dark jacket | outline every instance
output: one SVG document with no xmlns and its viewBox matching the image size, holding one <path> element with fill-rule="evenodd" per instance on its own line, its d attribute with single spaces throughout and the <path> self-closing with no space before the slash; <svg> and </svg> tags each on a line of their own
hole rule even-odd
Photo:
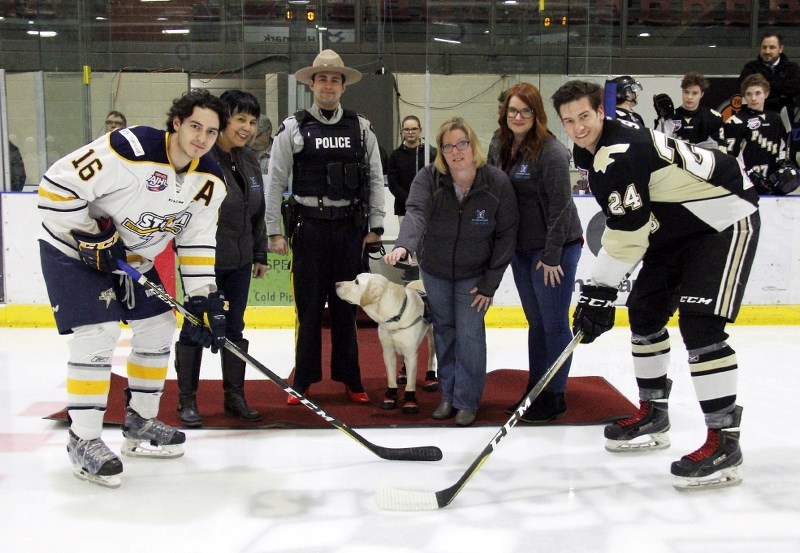
<svg viewBox="0 0 800 553">
<path fill-rule="evenodd" d="M 480 276 L 477 286 L 479 294 L 489 297 L 493 296 L 511 259 L 516 242 L 518 215 L 515 195 L 507 176 L 495 167 L 487 165 L 478 169 L 473 185 L 461 204 L 457 200 L 451 175 L 441 175 L 432 163 L 421 170 L 413 180 L 406 207 L 407 211 L 395 245 L 417 253 L 420 266 L 423 271 L 439 278 L 455 280 Z"/>
<path fill-rule="evenodd" d="M 267 263 L 267 238 L 265 228 L 265 202 L 263 180 L 259 163 L 253 151 L 248 148 L 232 148 L 230 156 L 216 145 L 212 151 L 223 172 L 227 184 L 228 192 L 221 206 L 216 237 L 216 268 L 226 270 L 236 269 L 254 262 Z"/>
<path fill-rule="evenodd" d="M 798 95 L 800 95 L 800 66 L 796 63 L 789 60 L 785 54 L 780 54 L 779 62 L 774 69 L 758 58 L 745 64 L 739 77 L 739 84 L 749 75 L 758 73 L 764 76 L 770 85 L 770 93 L 765 102 L 765 109 L 780 113 L 782 107 L 786 106 L 789 110 L 790 118 L 792 114 L 792 109 L 796 104 Z"/>
<path fill-rule="evenodd" d="M 517 238 L 517 251 L 544 250 L 540 257 L 543 263 L 553 266 L 560 265 L 562 248 L 566 244 L 579 240 L 583 232 L 577 209 L 572 198 L 569 171 L 569 150 L 551 135 L 545 141 L 538 159 L 534 161 L 526 161 L 518 154 L 506 172 L 515 190 L 520 217 Z M 499 160 L 489 160 L 496 166 L 500 165 Z"/>
<path fill-rule="evenodd" d="M 411 184 L 416 175 L 425 165 L 425 144 L 421 143 L 417 148 L 410 148 L 402 144 L 390 154 L 388 161 L 388 186 L 395 199 L 394 210 L 395 215 L 405 215 L 406 211 L 405 207 Z M 433 163 L 437 151 L 434 146 L 428 147 L 430 153 L 429 162 Z"/>
</svg>

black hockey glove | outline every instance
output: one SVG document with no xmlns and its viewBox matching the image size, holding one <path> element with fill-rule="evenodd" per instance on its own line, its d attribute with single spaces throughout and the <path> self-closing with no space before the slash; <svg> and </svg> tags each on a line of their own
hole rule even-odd
<svg viewBox="0 0 800 553">
<path fill-rule="evenodd" d="M 89 266 L 99 271 L 111 273 L 118 269 L 117 259 L 126 260 L 126 255 L 124 245 L 114 225 L 111 222 L 109 227 L 97 234 L 91 234 L 76 230 L 71 231 L 73 237 L 76 241 L 80 259 Z"/>
<path fill-rule="evenodd" d="M 672 118 L 674 111 L 674 104 L 670 97 L 666 94 L 661 94 L 653 95 L 654 108 L 659 119 L 664 119 L 664 120 Z"/>
<path fill-rule="evenodd" d="M 224 346 L 226 339 L 226 313 L 228 309 L 228 303 L 220 292 L 212 292 L 208 297 L 198 296 L 190 297 L 185 304 L 186 309 L 202 321 L 204 326 L 193 325 L 189 328 L 191 339 L 198 344 L 211 349 L 212 353 L 216 353 Z"/>
<path fill-rule="evenodd" d="M 581 343 L 591 343 L 596 338 L 613 327 L 615 320 L 615 302 L 617 295 L 617 290 L 609 287 L 600 286 L 584 285 L 573 318 L 573 332 L 583 331 L 584 335 Z"/>
</svg>

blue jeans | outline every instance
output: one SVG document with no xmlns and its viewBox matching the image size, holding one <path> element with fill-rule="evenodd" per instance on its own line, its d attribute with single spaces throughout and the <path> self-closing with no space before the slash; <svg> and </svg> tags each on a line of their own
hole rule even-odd
<svg viewBox="0 0 800 553">
<path fill-rule="evenodd" d="M 485 327 L 484 323 L 485 311 L 478 312 L 475 307 L 469 307 L 475 296 L 469 292 L 478 283 L 479 277 L 455 280 L 437 278 L 421 271 L 422 278 L 429 302 L 433 324 L 438 371 L 439 386 L 442 391 L 442 401 L 450 401 L 456 409 L 477 412 L 485 385 L 487 361 Z"/>
<path fill-rule="evenodd" d="M 535 250 L 514 254 L 511 265 L 515 282 L 529 327 L 528 339 L 529 361 L 529 384 L 535 385 L 573 338 L 569 320 L 569 309 L 582 247 L 580 241 L 563 247 L 560 265 L 564 273 L 560 284 L 554 287 L 545 285 L 543 271 L 535 269 L 543 250 Z M 565 390 L 572 359 L 571 356 L 547 386 L 548 391 L 559 393 Z"/>
</svg>

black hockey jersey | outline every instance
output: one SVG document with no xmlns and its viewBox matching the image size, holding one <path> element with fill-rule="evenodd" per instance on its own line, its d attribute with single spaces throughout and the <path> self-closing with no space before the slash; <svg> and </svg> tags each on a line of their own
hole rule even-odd
<svg viewBox="0 0 800 553">
<path fill-rule="evenodd" d="M 638 114 L 634 112 L 620 107 L 616 107 L 616 119 L 630 122 L 640 126 L 640 127 L 645 128 L 646 126 L 642 117 Z"/>
<path fill-rule="evenodd" d="M 574 146 L 574 161 L 581 177 L 587 180 L 596 199 L 606 216 L 606 227 L 602 240 L 603 247 L 593 268 L 592 280 L 598 285 L 614 287 L 632 270 L 649 248 L 675 248 L 695 234 L 720 231 L 757 210 L 758 194 L 735 159 L 719 151 L 702 149 L 655 131 L 640 129 L 622 121 L 606 120 L 595 154 L 578 146 Z"/>
<path fill-rule="evenodd" d="M 710 141 L 714 142 L 719 147 L 725 147 L 723 127 L 724 123 L 720 113 L 705 107 L 700 107 L 696 110 L 690 112 L 681 106 L 676 109 L 672 120 L 674 137 L 698 145 L 705 147 L 711 146 Z"/>
<path fill-rule="evenodd" d="M 787 156 L 787 132 L 779 115 L 771 111 L 757 111 L 745 106 L 740 112 L 731 116 L 725 124 L 724 131 L 727 152 L 732 156 L 740 158 L 746 170 L 752 171 L 762 177 L 766 177 L 776 171 Z"/>
</svg>

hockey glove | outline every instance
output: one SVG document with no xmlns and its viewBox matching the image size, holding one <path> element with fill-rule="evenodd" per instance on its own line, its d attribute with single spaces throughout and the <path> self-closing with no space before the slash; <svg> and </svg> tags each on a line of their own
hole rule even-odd
<svg viewBox="0 0 800 553">
<path fill-rule="evenodd" d="M 126 260 L 125 248 L 114 225 L 110 223 L 108 227 L 97 234 L 92 234 L 72 229 L 72 236 L 76 240 L 80 259 L 89 266 L 99 271 L 111 273 L 118 269 L 117 264 L 117 259 Z"/>
<path fill-rule="evenodd" d="M 216 353 L 224 346 L 226 339 L 226 313 L 228 309 L 228 303 L 220 292 L 212 292 L 208 297 L 198 296 L 190 297 L 185 304 L 186 309 L 202 321 L 205 326 L 191 325 L 189 329 L 191 339 L 198 344 L 211 349 L 212 353 Z"/>
<path fill-rule="evenodd" d="M 660 119 L 670 119 L 674 113 L 674 105 L 670 97 L 666 94 L 661 93 L 653 96 L 654 108 L 659 118 Z"/>
<path fill-rule="evenodd" d="M 613 327 L 615 320 L 615 302 L 618 292 L 613 288 L 601 286 L 584 285 L 573 318 L 573 332 L 583 331 L 584 335 L 581 343 L 591 343 L 596 338 Z"/>
</svg>

